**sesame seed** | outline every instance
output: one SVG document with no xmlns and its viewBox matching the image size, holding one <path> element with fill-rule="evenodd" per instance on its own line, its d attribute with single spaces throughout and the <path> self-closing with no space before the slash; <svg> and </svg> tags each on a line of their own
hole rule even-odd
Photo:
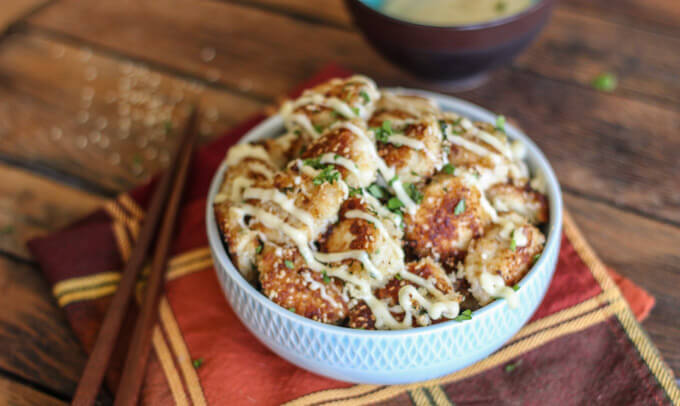
<svg viewBox="0 0 680 406">
<path fill-rule="evenodd" d="M 215 58 L 216 54 L 216 52 L 214 48 L 210 47 L 205 47 L 201 49 L 200 56 L 203 61 L 207 63 L 207 62 L 211 62 Z"/>
</svg>

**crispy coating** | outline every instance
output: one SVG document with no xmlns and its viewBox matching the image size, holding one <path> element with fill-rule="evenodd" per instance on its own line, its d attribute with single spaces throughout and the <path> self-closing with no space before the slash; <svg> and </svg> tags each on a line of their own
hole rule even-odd
<svg viewBox="0 0 680 406">
<path fill-rule="evenodd" d="M 264 294 L 274 302 L 287 309 L 308 318 L 325 323 L 336 324 L 342 321 L 347 315 L 347 304 L 342 295 L 342 281 L 327 276 L 325 283 L 323 275 L 308 268 L 300 253 L 294 248 L 282 248 L 266 243 L 258 259 L 259 280 Z"/>
<path fill-rule="evenodd" d="M 502 222 L 491 227 L 483 237 L 473 242 L 464 263 L 465 277 L 470 285 L 470 292 L 482 306 L 488 303 L 494 298 L 483 288 L 480 278 L 483 272 L 500 275 L 507 286 L 513 286 L 527 273 L 535 261 L 535 256 L 541 253 L 546 239 L 539 229 L 529 223 L 523 218 L 515 214 L 503 216 Z"/>
<path fill-rule="evenodd" d="M 532 189 L 527 182 L 523 188 L 517 185 L 507 184 L 497 184 L 488 189 L 486 193 L 488 199 L 495 209 L 500 213 L 516 212 L 533 224 L 541 224 L 548 221 L 548 202 L 546 196 Z"/>
<path fill-rule="evenodd" d="M 357 134 L 349 128 L 339 125 L 332 127 L 310 145 L 302 155 L 302 158 L 319 158 L 329 153 L 323 162 L 334 166 L 341 174 L 343 179 L 352 187 L 366 187 L 376 180 L 377 171 L 377 164 L 373 151 L 371 140 L 364 136 Z M 350 123 L 361 131 L 365 131 L 365 125 L 360 121 L 354 121 Z"/>
<path fill-rule="evenodd" d="M 342 252 L 353 250 L 365 250 L 371 261 L 378 269 L 383 270 L 385 274 L 392 275 L 403 267 L 403 253 L 399 244 L 392 243 L 388 238 L 395 238 L 399 241 L 402 231 L 394 225 L 391 220 L 382 218 L 370 210 L 365 201 L 360 197 L 352 197 L 345 201 L 341 207 L 339 221 L 329 228 L 328 232 L 319 241 L 320 250 L 327 253 Z M 383 228 L 389 235 L 382 232 L 374 223 L 361 218 L 349 218 L 345 214 L 358 211 L 371 216 L 381 222 Z"/>
<path fill-rule="evenodd" d="M 278 137 L 264 140 L 259 144 L 263 146 L 267 152 L 273 165 L 275 165 L 277 169 L 281 169 L 290 161 L 299 157 L 303 150 L 303 147 L 312 140 L 299 132 L 296 133 L 290 132 Z"/>
<path fill-rule="evenodd" d="M 286 121 L 286 127 L 292 132 L 298 131 L 315 139 L 322 134 L 324 130 L 337 121 L 348 120 L 355 118 L 366 119 L 371 115 L 380 96 L 374 83 L 369 79 L 359 76 L 353 76 L 346 79 L 335 79 L 305 91 L 295 102 L 287 102 L 282 108 L 282 113 Z M 350 111 L 339 111 L 332 108 L 339 102 L 346 104 Z"/>
<path fill-rule="evenodd" d="M 405 235 L 405 244 L 413 255 L 420 257 L 431 256 L 450 268 L 454 267 L 456 261 L 464 255 L 471 240 L 482 235 L 485 227 L 489 221 L 488 215 L 483 209 L 480 203 L 480 194 L 478 190 L 467 186 L 457 177 L 443 173 L 435 176 L 432 180 L 423 190 L 423 199 L 415 215 L 405 215 L 406 228 Z M 459 214 L 455 214 L 458 207 Z"/>
<path fill-rule="evenodd" d="M 391 95 L 382 97 L 374 114 L 368 122 L 370 128 L 379 128 L 388 120 L 395 135 L 404 136 L 422 143 L 424 149 L 415 149 L 405 145 L 400 145 L 393 136 L 390 142 L 377 142 L 378 153 L 388 166 L 395 168 L 398 176 L 405 182 L 415 182 L 432 175 L 443 165 L 442 137 L 439 124 L 434 113 L 435 111 L 429 100 L 420 97 Z M 418 101 L 414 105 L 413 101 Z"/>
<path fill-rule="evenodd" d="M 425 258 L 406 264 L 408 272 L 430 282 L 442 294 L 455 301 L 461 301 L 462 297 L 456 293 L 451 281 L 442 267 L 430 258 Z M 403 287 L 409 285 L 418 288 L 416 284 L 399 275 L 393 278 L 383 287 L 375 290 L 375 297 L 382 300 L 389 307 L 399 305 L 399 293 Z M 366 302 L 362 301 L 349 310 L 348 326 L 352 328 L 369 329 L 376 329 L 376 320 Z M 417 315 L 412 322 L 412 326 L 427 325 L 444 319 L 431 320 L 423 314 L 424 311 L 415 300 L 412 304 Z M 403 321 L 405 313 L 401 312 L 391 311 L 392 316 L 398 321 Z"/>
<path fill-rule="evenodd" d="M 233 203 L 227 201 L 214 205 L 217 224 L 222 233 L 233 263 L 248 282 L 253 283 L 257 280 L 257 271 L 255 265 L 255 257 L 257 249 L 260 243 L 256 232 L 243 226 L 242 220 L 242 216 L 238 210 L 233 207 Z"/>
</svg>

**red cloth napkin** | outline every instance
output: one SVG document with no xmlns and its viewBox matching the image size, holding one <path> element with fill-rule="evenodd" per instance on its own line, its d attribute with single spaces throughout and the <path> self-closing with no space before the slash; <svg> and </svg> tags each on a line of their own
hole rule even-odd
<svg viewBox="0 0 680 406">
<path fill-rule="evenodd" d="M 418 384 L 393 386 L 353 385 L 318 376 L 296 367 L 272 353 L 255 339 L 239 321 L 224 298 L 213 269 L 205 233 L 204 214 L 208 186 L 213 174 L 230 146 L 266 116 L 262 115 L 246 121 L 198 152 L 193 164 L 168 271 L 168 278 L 159 311 L 159 322 L 153 334 L 153 354 L 147 369 L 141 402 L 151 404 L 270 404 L 375 403 L 398 404 L 506 403 L 519 404 L 668 404 L 680 402 L 680 396 L 672 375 L 636 321 L 645 317 L 653 306 L 654 298 L 628 280 L 604 268 L 567 214 L 557 270 L 545 299 L 531 320 L 508 344 L 486 359 L 466 369 L 442 378 Z M 137 233 L 154 186 L 152 182 L 119 197 L 88 217 L 54 234 L 31 241 L 28 246 L 41 265 L 57 299 L 86 350 L 91 349 L 99 326 Z M 115 355 L 107 379 L 108 388 L 115 388 L 126 344 L 124 339 Z M 348 72 L 331 65 L 292 93 L 335 76 L 346 76 Z M 135 317 L 132 311 L 128 323 Z"/>
</svg>

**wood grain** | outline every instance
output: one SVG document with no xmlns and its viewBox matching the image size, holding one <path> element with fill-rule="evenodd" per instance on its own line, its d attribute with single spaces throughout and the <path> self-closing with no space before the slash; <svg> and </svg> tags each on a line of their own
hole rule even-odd
<svg viewBox="0 0 680 406">
<path fill-rule="evenodd" d="M 111 0 L 99 1 L 96 7 L 66 0 L 45 10 L 31 19 L 32 24 L 66 33 L 80 39 L 148 58 L 198 76 L 205 67 L 196 56 L 205 45 L 216 48 L 216 57 L 210 65 L 230 74 L 220 77 L 220 84 L 238 88 L 239 81 L 250 80 L 253 84 L 252 91 L 264 97 L 274 98 L 330 59 L 341 60 L 354 69 L 374 77 L 382 85 L 394 84 L 420 86 L 392 69 L 374 53 L 357 34 L 238 4 L 165 0 L 150 2 L 135 2 L 124 7 Z M 461 93 L 463 97 L 517 119 L 530 135 L 544 148 L 566 187 L 650 215 L 680 223 L 680 179 L 667 175 L 680 170 L 680 162 L 674 154 L 680 140 L 672 135 L 680 128 L 680 111 L 676 108 L 593 91 L 586 81 L 607 64 L 603 62 L 597 67 L 584 69 L 579 79 L 584 86 L 578 87 L 531 72 L 512 70 L 500 70 L 488 84 L 473 92 Z M 545 74 L 560 59 L 540 58 L 529 52 L 527 60 L 545 63 Z M 133 35 L 127 33 L 143 21 L 151 28 Z M 538 50 L 551 51 L 550 39 L 561 37 L 557 32 Z M 680 64 L 677 55 L 664 62 L 672 67 Z M 169 32 L 182 38 L 161 40 Z M 75 24 L 79 20 L 96 21 L 96 24 Z M 605 40 L 592 42 L 606 47 Z M 577 31 L 578 19 L 570 28 Z M 562 69 L 563 75 L 570 75 L 569 69 Z M 618 36 L 618 41 L 623 43 L 627 37 Z M 300 5 L 295 12 L 306 11 Z"/>
<path fill-rule="evenodd" d="M 602 13 L 583 15 L 583 7 L 567 7 L 562 2 L 556 11 L 550 23 L 538 38 L 537 42 L 518 58 L 514 67 L 588 87 L 597 75 L 604 72 L 612 72 L 618 75 L 619 85 L 617 92 L 635 97 L 643 96 L 676 104 L 680 101 L 680 79 L 675 73 L 680 66 L 680 54 L 674 50 L 680 49 L 680 35 L 674 38 L 640 29 L 633 26 L 601 19 Z M 340 0 L 327 1 L 324 7 L 318 7 L 313 3 L 300 0 L 252 0 L 247 3 L 274 12 L 280 12 L 325 23 L 335 24 L 345 29 L 354 29 L 351 19 Z M 662 0 L 656 9 L 660 14 L 664 7 L 671 9 L 669 0 Z M 680 14 L 677 20 L 680 26 Z"/>
<path fill-rule="evenodd" d="M 64 406 L 68 403 L 30 387 L 4 377 L 0 376 L 0 404 L 11 406 L 34 406 L 38 405 L 45 406 Z"/>
<path fill-rule="evenodd" d="M 67 325 L 62 312 L 56 307 L 46 283 L 38 270 L 0 257 L 0 333 L 0 368 L 31 382 L 35 382 L 65 396 L 74 390 L 78 374 L 85 362 L 85 356 Z"/>
<path fill-rule="evenodd" d="M 75 46 L 36 35 L 15 34 L 5 39 L 0 48 L 0 152 L 17 159 L 47 167 L 84 179 L 111 192 L 127 189 L 167 164 L 169 141 L 181 125 L 187 106 L 197 103 L 203 112 L 200 128 L 206 140 L 263 108 L 263 102 L 210 88 L 199 82 L 169 76 L 138 64 L 134 64 L 96 53 L 86 47 Z"/>
<path fill-rule="evenodd" d="M 48 0 L 3 0 L 0 9 L 0 34 L 10 25 L 14 22 L 23 17 L 43 4 L 47 3 Z"/>
<path fill-rule="evenodd" d="M 103 202 L 102 198 L 24 171 L 0 164 L 0 227 L 0 250 L 28 259 L 30 256 L 25 245 L 29 239 L 40 236 L 64 226 L 91 212 Z"/>
<path fill-rule="evenodd" d="M 656 299 L 656 304 L 649 317 L 643 325 L 665 360 L 673 370 L 676 376 L 680 376 L 680 347 L 677 342 L 680 335 L 680 299 L 678 295 L 678 286 L 680 286 L 680 252 L 677 247 L 680 242 L 680 228 L 662 224 L 637 215 L 613 208 L 607 205 L 567 194 L 565 196 L 565 204 L 588 241 L 605 264 L 649 291 Z"/>
<path fill-rule="evenodd" d="M 610 0 L 563 0 L 562 5 L 582 13 L 589 13 L 600 18 L 612 21 L 618 21 L 630 25 L 640 27 L 653 32 L 664 32 L 677 37 L 680 36 L 680 9 L 676 0 L 620 0 L 613 6 Z"/>
</svg>

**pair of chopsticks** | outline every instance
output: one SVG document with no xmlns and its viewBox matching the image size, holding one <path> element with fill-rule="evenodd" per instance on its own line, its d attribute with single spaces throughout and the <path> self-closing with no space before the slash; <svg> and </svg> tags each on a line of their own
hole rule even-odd
<svg viewBox="0 0 680 406">
<path fill-rule="evenodd" d="M 181 138 L 174 148 L 170 166 L 165 172 L 157 186 L 137 242 L 125 267 L 118 287 L 99 331 L 96 341 L 76 390 L 72 405 L 87 406 L 94 404 L 119 335 L 123 320 L 128 310 L 135 286 L 154 238 L 157 240 L 145 292 L 128 351 L 121 378 L 115 398 L 115 405 L 132 405 L 137 403 L 149 354 L 151 334 L 158 315 L 158 305 L 163 286 L 164 276 L 176 221 L 198 132 L 196 128 L 197 110 L 193 109 Z M 160 231 L 155 235 L 161 220 Z"/>
</svg>

